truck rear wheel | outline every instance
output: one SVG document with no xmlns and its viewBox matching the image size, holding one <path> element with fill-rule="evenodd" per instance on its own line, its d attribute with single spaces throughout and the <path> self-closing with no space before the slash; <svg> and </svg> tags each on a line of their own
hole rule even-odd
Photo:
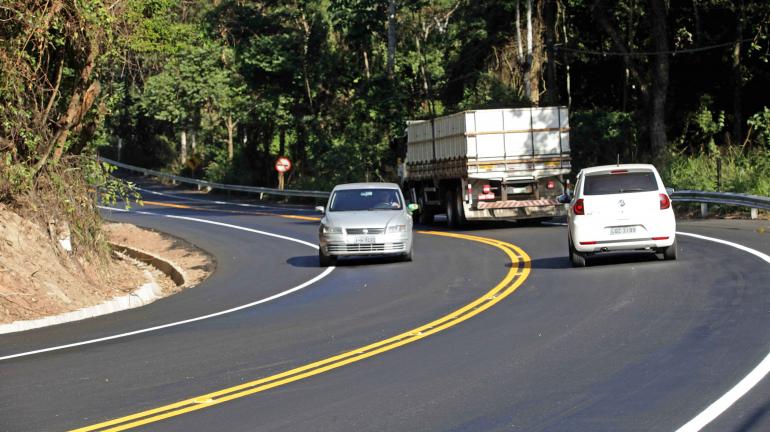
<svg viewBox="0 0 770 432">
<path fill-rule="evenodd" d="M 434 216 L 433 212 L 429 209 L 428 209 L 423 208 L 418 215 L 418 223 L 422 224 L 423 225 L 429 225 L 433 223 L 434 221 Z"/>
<path fill-rule="evenodd" d="M 418 213 L 418 223 L 425 225 L 431 225 L 434 221 L 434 213 L 433 209 L 428 207 L 425 202 L 423 198 L 419 198 L 418 201 L 419 208 Z"/>
<path fill-rule="evenodd" d="M 447 189 L 445 193 L 444 201 L 446 210 L 447 224 L 448 227 L 457 227 L 459 222 L 458 217 L 456 203 L 456 192 L 452 189 Z"/>
<path fill-rule="evenodd" d="M 459 186 L 455 193 L 456 216 L 457 222 L 457 226 L 462 226 L 466 224 L 467 220 L 465 216 L 464 202 L 463 197 L 463 191 Z"/>
</svg>

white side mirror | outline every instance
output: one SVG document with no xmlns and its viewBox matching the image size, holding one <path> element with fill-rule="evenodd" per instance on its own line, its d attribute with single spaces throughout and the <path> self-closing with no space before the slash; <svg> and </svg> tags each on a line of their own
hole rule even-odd
<svg viewBox="0 0 770 432">
<path fill-rule="evenodd" d="M 317 206 L 316 205 L 315 210 L 321 213 L 325 213 L 325 209 L 324 206 Z"/>
</svg>

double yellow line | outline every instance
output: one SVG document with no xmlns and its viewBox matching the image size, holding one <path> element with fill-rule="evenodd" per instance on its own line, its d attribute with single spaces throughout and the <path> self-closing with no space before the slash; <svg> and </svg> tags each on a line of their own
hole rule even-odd
<svg viewBox="0 0 770 432">
<path fill-rule="evenodd" d="M 232 387 L 194 397 L 164 406 L 78 429 L 73 431 L 120 431 L 137 427 L 202 409 L 284 385 L 332 370 L 394 349 L 401 346 L 412 343 L 456 325 L 488 309 L 515 291 L 527 278 L 530 272 L 530 258 L 523 250 L 512 244 L 483 237 L 435 231 L 419 231 L 423 234 L 455 238 L 479 242 L 498 248 L 506 254 L 511 263 L 510 269 L 504 278 L 493 288 L 472 302 L 434 321 L 384 340 L 274 375 Z"/>
</svg>

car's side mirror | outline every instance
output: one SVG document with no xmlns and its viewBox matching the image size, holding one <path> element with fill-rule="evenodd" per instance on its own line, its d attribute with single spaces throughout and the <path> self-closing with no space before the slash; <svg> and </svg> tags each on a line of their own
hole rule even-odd
<svg viewBox="0 0 770 432">
<path fill-rule="evenodd" d="M 325 213 L 325 209 L 324 206 L 317 206 L 316 205 L 315 210 L 321 213 Z"/>
<path fill-rule="evenodd" d="M 565 193 L 557 197 L 557 201 L 562 204 L 566 204 L 570 203 L 572 198 L 570 194 L 567 192 L 565 192 Z"/>
<path fill-rule="evenodd" d="M 411 203 L 407 205 L 407 209 L 411 212 L 414 212 L 418 210 L 419 209 L 419 205 L 415 203 Z"/>
<path fill-rule="evenodd" d="M 668 187 L 665 189 L 668 195 L 670 196 L 676 191 L 672 188 Z"/>
</svg>

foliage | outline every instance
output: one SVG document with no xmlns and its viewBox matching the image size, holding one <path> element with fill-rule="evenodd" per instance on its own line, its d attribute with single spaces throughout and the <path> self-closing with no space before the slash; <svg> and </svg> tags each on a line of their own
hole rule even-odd
<svg viewBox="0 0 770 432">
<path fill-rule="evenodd" d="M 274 160 L 279 155 L 291 157 L 295 167 L 287 176 L 287 187 L 326 188 L 340 181 L 395 179 L 395 164 L 403 156 L 405 120 L 441 115 L 465 109 L 570 104 L 574 169 L 600 163 L 664 161 L 670 150 L 674 173 L 684 180 L 687 164 L 710 163 L 712 158 L 734 151 L 728 145 L 747 143 L 745 155 L 734 159 L 738 168 L 746 157 L 761 165 L 752 151 L 769 146 L 770 124 L 766 95 L 770 3 L 761 1 L 711 0 L 690 3 L 628 0 L 503 1 L 423 0 L 411 2 L 384 0 L 297 1 L 293 2 L 224 0 L 57 0 L 24 2 L 7 0 L 0 12 L 0 140 L 1 162 L 0 189 L 7 197 L 35 186 L 35 176 L 50 158 L 100 151 L 123 161 L 202 176 L 212 180 L 275 186 Z M 670 138 L 669 149 L 649 137 L 662 134 Z M 665 128 L 650 120 L 663 111 Z M 532 38 L 527 37 L 527 11 L 532 17 Z"/>
<path fill-rule="evenodd" d="M 747 123 L 756 135 L 758 144 L 766 149 L 770 149 L 770 109 L 764 106 L 762 111 L 756 113 L 747 120 Z"/>
<path fill-rule="evenodd" d="M 113 21 L 111 0 L 91 1 L 80 0 L 28 1 L 6 1 L 0 11 L 0 21 L 4 23 L 0 30 L 0 150 L 10 153 L 13 163 L 27 165 L 35 176 L 50 159 L 55 163 L 67 152 L 80 153 L 91 141 L 93 122 L 99 119 L 89 111 L 99 97 L 101 86 L 94 73 L 100 56 L 111 43 Z"/>
<path fill-rule="evenodd" d="M 572 151 L 573 165 L 573 172 L 577 173 L 582 168 L 598 165 L 615 164 L 619 159 L 621 163 L 630 163 L 638 161 L 639 145 L 637 124 L 630 113 L 593 110 L 591 111 L 575 111 L 571 113 L 570 124 L 570 146 Z"/>
<path fill-rule="evenodd" d="M 716 143 L 715 139 L 717 135 L 724 132 L 725 124 L 725 115 L 724 111 L 712 112 L 713 100 L 711 96 L 707 95 L 703 95 L 700 100 L 700 104 L 697 110 L 689 114 L 683 133 L 679 139 L 680 146 L 687 146 L 691 149 L 707 150 L 713 153 L 717 151 Z"/>
<path fill-rule="evenodd" d="M 725 191 L 766 196 L 770 196 L 770 150 L 766 148 L 759 148 L 749 151 L 744 150 L 737 146 L 733 146 L 720 153 L 707 153 L 691 156 L 680 154 L 672 154 L 670 163 L 663 175 L 666 184 L 677 189 L 685 189 L 714 191 L 718 190 L 717 160 L 721 160 L 721 190 Z"/>
</svg>

